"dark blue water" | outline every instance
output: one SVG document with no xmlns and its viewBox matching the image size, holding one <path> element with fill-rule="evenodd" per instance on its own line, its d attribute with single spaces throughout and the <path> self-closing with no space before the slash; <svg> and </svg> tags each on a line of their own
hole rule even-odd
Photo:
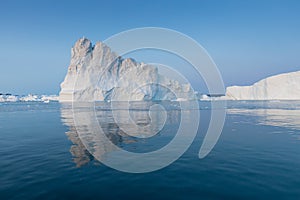
<svg viewBox="0 0 300 200">
<path fill-rule="evenodd" d="M 80 198 L 91 199 L 198 199 L 284 199 L 300 199 L 300 102 L 237 102 L 228 102 L 226 120 L 222 134 L 213 150 L 203 159 L 199 159 L 198 155 L 210 116 L 210 107 L 209 102 L 200 102 L 201 121 L 197 136 L 188 150 L 175 162 L 163 169 L 149 173 L 135 174 L 120 172 L 104 165 L 95 159 L 78 136 L 72 116 L 72 109 L 68 106 L 53 102 L 46 104 L 37 102 L 29 103 L 0 103 L 0 199 L 76 199 Z M 98 111 L 99 123 L 107 133 L 114 144 L 127 150 L 137 152 L 151 151 L 160 148 L 169 143 L 178 127 L 178 121 L 182 113 L 175 108 L 178 105 L 172 105 L 164 129 L 155 137 L 147 139 L 137 138 L 124 134 L 113 121 L 110 110 L 103 105 Z M 148 124 L 148 118 L 142 114 L 139 123 Z M 99 153 L 105 154 L 113 150 L 105 149 Z M 92 147 L 100 148 L 106 145 L 101 143 Z M 133 112 L 132 117 L 140 117 Z M 136 110 L 141 113 L 140 107 Z"/>
</svg>

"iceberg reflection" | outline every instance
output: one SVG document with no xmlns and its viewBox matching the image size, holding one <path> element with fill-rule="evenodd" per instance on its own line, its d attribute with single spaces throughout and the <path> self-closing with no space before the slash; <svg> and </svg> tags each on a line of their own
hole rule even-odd
<svg viewBox="0 0 300 200">
<path fill-rule="evenodd" d="M 279 108 L 273 109 L 272 108 L 266 109 L 261 109 L 263 108 L 255 109 L 242 109 L 238 108 L 240 109 L 228 109 L 227 112 L 229 114 L 236 114 L 243 115 L 252 116 L 256 117 L 258 124 L 271 126 L 282 127 L 292 129 L 300 130 L 300 110 L 296 109 L 277 109 Z"/>
<path fill-rule="evenodd" d="M 66 133 L 66 134 L 71 142 L 73 143 L 70 149 L 70 151 L 73 157 L 73 160 L 77 167 L 80 167 L 88 163 L 94 159 L 93 157 L 88 151 L 83 144 L 78 135 L 74 122 L 73 118 L 72 105 L 68 104 L 62 104 L 61 109 L 61 119 L 64 125 L 68 126 L 69 130 Z"/>
<path fill-rule="evenodd" d="M 170 142 L 176 134 L 181 118 L 181 113 L 183 112 L 188 115 L 188 110 L 181 111 L 179 107 L 179 103 L 175 102 L 165 104 L 161 102 L 158 104 L 154 102 L 133 102 L 129 104 L 129 107 L 123 103 L 114 103 L 113 108 L 111 103 L 103 102 L 94 104 L 90 103 L 74 103 L 72 108 L 72 104 L 62 104 L 61 109 L 61 116 L 63 123 L 69 127 L 69 131 L 65 133 L 73 144 L 70 149 L 77 167 L 83 166 L 96 158 L 104 158 L 115 151 L 118 151 L 118 147 L 131 152 L 146 152 L 155 150 L 161 148 Z"/>
</svg>

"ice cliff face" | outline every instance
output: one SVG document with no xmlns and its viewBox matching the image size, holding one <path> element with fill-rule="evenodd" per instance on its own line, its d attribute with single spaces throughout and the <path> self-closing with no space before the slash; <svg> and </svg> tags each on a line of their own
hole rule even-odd
<svg viewBox="0 0 300 200">
<path fill-rule="evenodd" d="M 90 40 L 82 38 L 76 42 L 71 51 L 71 60 L 66 77 L 61 84 L 61 89 L 59 99 L 61 102 L 76 101 L 108 101 L 112 100 L 119 101 L 133 100 L 131 101 L 150 100 L 165 100 L 188 99 L 194 99 L 194 93 L 190 86 L 186 84 L 181 84 L 178 82 L 167 78 L 158 73 L 157 67 L 143 63 L 139 63 L 130 58 L 124 59 L 112 52 L 110 48 L 103 43 L 98 42 L 93 46 Z M 177 97 L 173 94 L 176 93 Z"/>
<path fill-rule="evenodd" d="M 267 78 L 259 81 L 251 86 L 235 86 L 227 87 L 226 92 L 226 98 L 234 100 L 300 100 L 300 71 L 295 72 L 287 73 L 272 76 Z"/>
</svg>

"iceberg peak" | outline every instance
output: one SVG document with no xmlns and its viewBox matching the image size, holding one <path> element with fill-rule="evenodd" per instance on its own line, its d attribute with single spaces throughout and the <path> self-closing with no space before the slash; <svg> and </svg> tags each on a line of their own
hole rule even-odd
<svg viewBox="0 0 300 200">
<path fill-rule="evenodd" d="M 76 42 L 71 51 L 71 54 L 72 58 L 75 57 L 83 57 L 87 55 L 88 53 L 92 51 L 92 44 L 90 40 L 84 37 L 80 39 Z"/>
</svg>

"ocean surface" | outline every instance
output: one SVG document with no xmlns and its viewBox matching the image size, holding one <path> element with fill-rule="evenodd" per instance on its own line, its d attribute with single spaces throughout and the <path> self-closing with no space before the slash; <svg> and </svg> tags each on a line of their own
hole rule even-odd
<svg viewBox="0 0 300 200">
<path fill-rule="evenodd" d="M 148 173 L 125 173 L 104 165 L 99 159 L 107 159 L 121 148 L 127 151 L 142 154 L 160 149 L 169 144 L 175 136 L 181 123 L 196 123 L 189 111 L 181 110 L 179 102 L 154 102 L 161 105 L 165 110 L 155 106 L 150 116 L 149 109 L 155 103 L 133 103 L 127 107 L 121 104 L 112 105 L 108 103 L 98 103 L 88 108 L 79 106 L 75 108 L 68 104 L 35 102 L 0 103 L 0 199 L 146 199 L 300 199 L 300 101 L 228 101 L 226 107 L 226 119 L 222 133 L 212 151 L 201 160 L 198 155 L 211 117 L 211 107 L 210 102 L 199 102 L 199 109 L 191 108 L 192 112 L 199 112 L 200 116 L 199 128 L 196 136 L 192 143 L 180 158 L 164 168 Z M 102 137 L 95 139 L 91 133 L 95 127 L 100 127 L 111 143 L 110 145 Z M 192 124 L 190 129 L 185 129 L 187 137 L 193 131 Z M 181 121 L 182 115 L 187 115 L 186 121 Z M 131 117 L 135 124 L 130 124 Z"/>
</svg>

